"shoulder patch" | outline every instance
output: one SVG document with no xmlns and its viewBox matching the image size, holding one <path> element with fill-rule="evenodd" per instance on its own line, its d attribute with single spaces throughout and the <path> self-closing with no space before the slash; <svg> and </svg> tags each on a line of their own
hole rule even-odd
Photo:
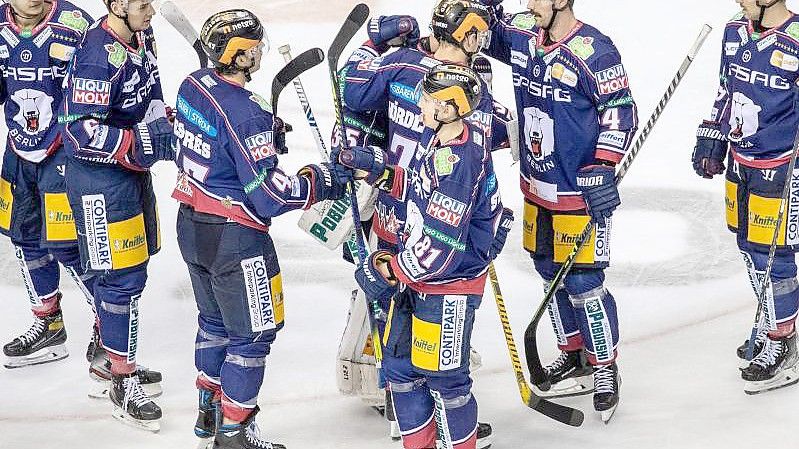
<svg viewBox="0 0 799 449">
<path fill-rule="evenodd" d="M 522 30 L 531 30 L 535 27 L 536 23 L 535 17 L 531 14 L 527 13 L 522 13 L 515 15 L 510 25 Z"/>
<path fill-rule="evenodd" d="M 71 11 L 62 11 L 58 19 L 58 23 L 81 33 L 85 32 L 89 25 L 89 21 L 84 17 L 81 11 L 77 10 Z"/>
<path fill-rule="evenodd" d="M 795 39 L 799 40 L 799 22 L 793 22 L 785 29 L 786 33 Z"/>
<path fill-rule="evenodd" d="M 732 21 L 736 21 L 742 19 L 744 16 L 744 12 L 745 11 L 741 10 L 733 16 L 730 20 Z"/>
<path fill-rule="evenodd" d="M 579 57 L 584 60 L 586 60 L 596 52 L 593 46 L 594 38 L 592 37 L 581 36 L 577 36 L 571 39 L 567 45 L 567 47 Z"/>
<path fill-rule="evenodd" d="M 267 112 L 272 112 L 272 110 L 271 106 L 264 98 L 257 94 L 253 93 L 252 94 L 249 98 L 249 99 L 255 103 L 262 109 Z"/>
<path fill-rule="evenodd" d="M 420 60 L 419 64 L 425 66 L 429 68 L 432 68 L 440 64 L 441 64 L 441 62 L 435 59 L 428 57 L 425 56 Z"/>
<path fill-rule="evenodd" d="M 120 68 L 127 60 L 127 51 L 119 42 L 115 42 L 112 44 L 106 44 L 105 48 L 108 54 L 108 62 L 116 68 Z"/>
<path fill-rule="evenodd" d="M 452 152 L 451 147 L 447 147 L 436 150 L 434 158 L 434 165 L 437 175 L 442 176 L 448 176 L 453 172 L 455 164 L 460 161 L 460 157 Z"/>
</svg>

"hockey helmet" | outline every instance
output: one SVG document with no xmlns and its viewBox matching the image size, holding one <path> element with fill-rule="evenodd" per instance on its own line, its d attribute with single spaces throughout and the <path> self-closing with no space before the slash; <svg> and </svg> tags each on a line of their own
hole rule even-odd
<svg viewBox="0 0 799 449">
<path fill-rule="evenodd" d="M 458 118 L 462 118 L 470 114 L 478 105 L 482 96 L 482 90 L 479 76 L 470 68 L 454 64 L 441 64 L 432 68 L 425 76 L 420 84 L 422 92 L 442 103 L 452 105 L 456 112 Z"/>
<path fill-rule="evenodd" d="M 250 11 L 242 9 L 234 9 L 216 13 L 206 20 L 201 30 L 200 37 L 201 46 L 211 62 L 218 68 L 235 68 L 235 61 L 237 56 L 257 46 L 263 41 L 266 47 L 264 53 L 268 52 L 268 40 L 265 35 L 263 27 L 259 19 Z"/>
<path fill-rule="evenodd" d="M 431 24 L 432 31 L 436 39 L 454 44 L 462 48 L 463 42 L 471 33 L 488 33 L 491 21 L 491 13 L 488 7 L 478 2 L 466 0 L 441 0 L 434 9 Z"/>
</svg>

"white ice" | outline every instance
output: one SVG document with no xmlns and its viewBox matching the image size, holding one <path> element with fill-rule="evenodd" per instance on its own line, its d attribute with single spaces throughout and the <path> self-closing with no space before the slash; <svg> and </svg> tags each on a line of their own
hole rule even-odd
<svg viewBox="0 0 799 449">
<path fill-rule="evenodd" d="M 577 0 L 577 15 L 612 37 L 621 51 L 644 124 L 705 21 L 715 28 L 621 187 L 624 203 L 615 217 L 613 267 L 609 270 L 607 284 L 618 300 L 622 337 L 619 359 L 623 380 L 620 406 L 611 424 L 605 427 L 591 410 L 590 396 L 562 401 L 586 411 L 586 423 L 579 429 L 563 426 L 527 409 L 520 402 L 490 287 L 478 315 L 473 345 L 482 353 L 484 366 L 474 377 L 481 419 L 494 424 L 495 448 L 696 448 L 799 447 L 799 386 L 751 397 L 744 394 L 734 351 L 749 332 L 756 305 L 733 238 L 724 227 L 723 180 L 700 180 L 689 167 L 696 125 L 709 113 L 716 89 L 722 27 L 738 8 L 733 0 L 694 1 Z M 0 368 L 0 448 L 193 448 L 196 442 L 192 430 L 196 413 L 193 356 L 196 313 L 187 274 L 176 245 L 174 227 L 176 204 L 170 197 L 176 170 L 166 163 L 154 169 L 163 233 L 163 251 L 152 259 L 148 284 L 141 301 L 140 362 L 164 372 L 164 396 L 157 401 L 165 409 L 161 432 L 156 435 L 125 427 L 110 417 L 111 403 L 87 398 L 90 382 L 83 356 L 91 324 L 89 309 L 70 280 L 64 275 L 64 310 L 71 356 L 62 362 L 12 371 Z M 274 345 L 260 397 L 262 412 L 257 418 L 266 436 L 293 449 L 363 448 L 401 448 L 387 438 L 386 423 L 357 400 L 338 395 L 334 378 L 334 359 L 347 310 L 352 270 L 336 253 L 321 248 L 296 228 L 298 212 L 277 218 L 271 231 L 280 255 L 285 288 L 287 324 Z M 273 49 L 251 87 L 266 96 L 272 75 L 284 64 L 275 47 L 289 42 L 295 54 L 314 45 L 326 49 L 353 2 L 337 0 L 200 1 L 178 0 L 198 28 L 209 14 L 226 7 L 248 7 L 258 12 L 266 24 Z M 508 246 L 496 264 L 518 344 L 534 307 L 541 299 L 541 284 L 521 246 L 521 203 L 516 170 L 506 153 L 495 157 L 505 204 L 515 208 L 517 220 Z M 28 305 L 9 242 L 3 239 L 0 281 L 4 301 L 0 315 L 0 341 L 8 341 L 30 325 Z M 161 75 L 167 98 L 173 102 L 178 84 L 197 64 L 193 50 L 158 16 L 154 21 L 159 44 Z M 279 113 L 296 128 L 287 139 L 292 152 L 280 160 L 289 171 L 320 159 L 291 86 L 282 95 Z M 333 118 L 327 70 L 322 66 L 301 77 L 325 135 L 329 135 Z M 385 1 L 369 2 L 375 15 L 407 13 L 423 18 L 430 16 L 431 0 Z M 509 70 L 495 63 L 495 92 L 508 105 L 513 104 Z M 544 360 L 557 355 L 548 323 L 543 322 L 539 337 Z M 98 15 L 103 8 L 100 1 L 81 0 L 77 3 Z M 522 9 L 516 1 L 507 0 L 508 10 Z M 799 8 L 799 1 L 789 0 L 790 7 Z"/>
</svg>

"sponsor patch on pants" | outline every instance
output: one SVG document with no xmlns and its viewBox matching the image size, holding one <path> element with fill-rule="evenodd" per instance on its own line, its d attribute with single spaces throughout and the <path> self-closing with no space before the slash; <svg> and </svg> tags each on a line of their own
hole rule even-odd
<svg viewBox="0 0 799 449">
<path fill-rule="evenodd" d="M 259 256 L 240 261 L 243 272 L 248 306 L 250 314 L 252 332 L 259 332 L 276 329 L 278 324 L 283 321 L 283 304 L 282 281 L 280 273 L 270 279 L 263 256 Z"/>
<path fill-rule="evenodd" d="M 45 224 L 46 240 L 51 242 L 68 241 L 73 241 L 77 239 L 76 231 L 73 214 L 68 201 L 66 193 L 44 193 L 45 213 Z"/>
<path fill-rule="evenodd" d="M 5 230 L 9 230 L 10 226 L 13 203 L 13 195 L 11 185 L 8 181 L 0 178 L 0 227 Z"/>
<path fill-rule="evenodd" d="M 90 268 L 97 270 L 108 270 L 113 268 L 111 257 L 110 242 L 107 216 L 106 209 L 105 198 L 103 194 L 96 195 L 85 195 L 81 197 Z"/>
<path fill-rule="evenodd" d="M 460 368 L 463 361 L 462 356 L 465 330 L 467 303 L 467 295 L 445 295 L 443 299 L 441 323 L 431 323 L 413 316 L 412 327 L 412 344 L 411 359 L 414 366 L 430 371 L 446 371 Z"/>
</svg>

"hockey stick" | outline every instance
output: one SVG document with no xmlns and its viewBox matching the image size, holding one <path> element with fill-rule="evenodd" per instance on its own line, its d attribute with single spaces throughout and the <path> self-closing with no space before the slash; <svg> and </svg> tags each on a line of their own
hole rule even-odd
<svg viewBox="0 0 799 449">
<path fill-rule="evenodd" d="M 290 60 L 276 75 L 272 82 L 271 95 L 271 100 L 272 114 L 277 117 L 279 95 L 287 85 L 296 79 L 302 73 L 320 64 L 324 61 L 324 52 L 318 48 L 312 48 L 302 53 L 295 58 Z"/>
<path fill-rule="evenodd" d="M 514 372 L 516 377 L 517 385 L 523 402 L 526 406 L 562 423 L 574 426 L 581 426 L 585 415 L 579 410 L 551 402 L 536 395 L 526 381 L 514 339 L 503 297 L 493 262 L 488 266 L 489 276 L 493 289 L 499 316 Z"/>
<path fill-rule="evenodd" d="M 323 161 L 329 162 L 329 157 L 325 143 L 306 94 L 301 81 L 298 77 L 293 80 L 294 88 L 304 111 L 309 125 L 316 142 L 316 144 Z M 278 51 L 283 56 L 286 63 L 292 61 L 290 44 L 279 46 Z"/>
<path fill-rule="evenodd" d="M 777 220 L 769 250 L 769 254 L 766 267 L 763 278 L 757 291 L 758 295 L 758 304 L 746 354 L 746 358 L 751 361 L 754 356 L 755 341 L 760 325 L 761 316 L 766 306 L 766 301 L 768 301 L 768 295 L 771 290 L 771 282 L 770 277 L 775 257 L 779 233 L 784 219 L 786 206 L 788 202 L 788 197 L 795 182 L 799 181 L 799 177 L 795 179 L 794 171 L 796 160 L 799 155 L 799 128 L 797 131 L 792 150 L 791 159 L 788 168 L 779 207 Z M 799 104 L 799 87 L 794 84 L 794 110 Z M 765 324 L 771 331 L 771 324 L 775 317 L 766 314 Z"/>
<path fill-rule="evenodd" d="M 525 352 L 532 382 L 544 391 L 548 390 L 551 386 L 541 363 L 540 356 L 537 346 L 537 329 L 541 319 L 558 288 L 574 264 L 577 255 L 583 245 L 589 238 L 593 229 L 594 223 L 590 220 L 577 239 L 573 248 L 557 272 L 525 332 Z M 620 183 L 624 177 L 683 78 L 712 29 L 709 25 L 705 24 L 697 38 L 644 128 L 640 131 L 637 139 L 626 155 L 615 176 L 616 184 Z"/>
<path fill-rule="evenodd" d="M 193 48 L 197 55 L 201 69 L 208 67 L 208 58 L 203 49 L 197 32 L 183 13 L 173 2 L 168 0 L 161 5 L 160 10 L 162 15 L 184 38 Z"/>
<path fill-rule="evenodd" d="M 339 135 L 342 146 L 346 146 L 343 122 L 342 104 L 340 96 L 340 81 L 338 75 L 338 62 L 341 55 L 347 45 L 366 21 L 369 15 L 369 7 L 364 4 L 357 4 L 345 21 L 331 45 L 328 54 L 329 73 L 332 85 L 332 93 L 336 118 L 336 131 Z M 377 324 L 377 319 L 382 319 L 385 314 L 377 301 L 367 299 L 369 312 L 368 314 L 376 360 L 378 367 L 382 360 L 382 345 Z M 359 260 L 364 261 L 368 256 L 368 251 L 364 242 L 360 216 L 353 182 L 349 182 L 349 188 L 350 204 L 354 223 Z"/>
</svg>

